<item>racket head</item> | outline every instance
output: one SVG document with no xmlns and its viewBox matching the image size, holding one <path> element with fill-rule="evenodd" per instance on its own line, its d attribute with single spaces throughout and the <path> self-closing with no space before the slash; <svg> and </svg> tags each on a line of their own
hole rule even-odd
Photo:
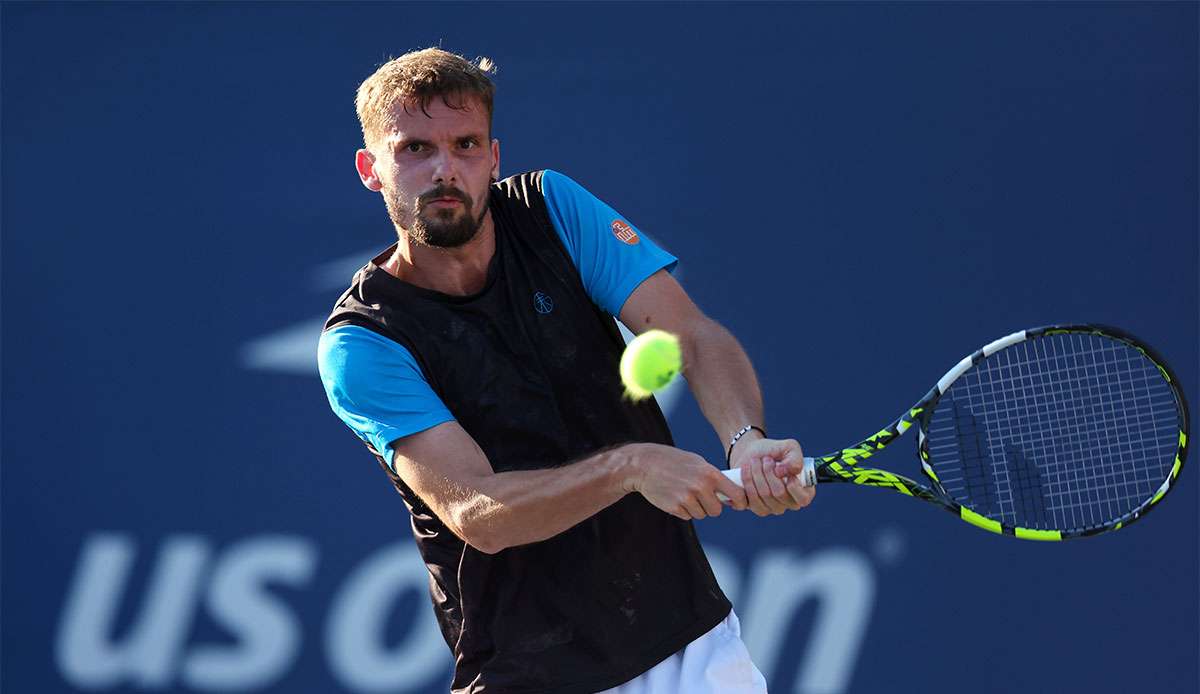
<svg viewBox="0 0 1200 694">
<path fill-rule="evenodd" d="M 1163 359 L 1145 343 L 1121 329 L 1097 325 L 1057 325 L 1021 331 L 994 341 L 957 363 L 914 408 L 921 465 L 935 495 L 966 521 L 993 532 L 1034 540 L 1056 540 L 1087 536 L 1120 529 L 1139 519 L 1163 499 L 1177 481 L 1187 455 L 1189 411 L 1177 378 Z"/>
</svg>

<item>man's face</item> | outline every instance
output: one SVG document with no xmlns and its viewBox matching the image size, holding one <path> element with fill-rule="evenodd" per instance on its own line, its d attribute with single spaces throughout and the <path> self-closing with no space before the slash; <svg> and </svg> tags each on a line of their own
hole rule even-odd
<svg viewBox="0 0 1200 694">
<path fill-rule="evenodd" d="M 489 140 L 488 117 L 482 105 L 475 99 L 465 100 L 465 109 L 452 109 L 440 98 L 433 98 L 424 114 L 418 104 L 409 104 L 408 111 L 397 105 L 389 130 L 371 149 L 374 170 L 391 219 L 417 243 L 444 248 L 459 247 L 476 236 L 486 216 L 489 184 L 499 175 L 499 142 Z"/>
</svg>

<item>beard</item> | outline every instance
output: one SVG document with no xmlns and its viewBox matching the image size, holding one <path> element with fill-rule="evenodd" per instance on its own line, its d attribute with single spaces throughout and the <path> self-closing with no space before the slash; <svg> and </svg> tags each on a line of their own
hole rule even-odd
<svg viewBox="0 0 1200 694">
<path fill-rule="evenodd" d="M 440 248 L 457 248 L 471 241 L 478 233 L 488 210 L 488 198 L 484 196 L 478 215 L 471 215 L 473 206 L 469 197 L 462 191 L 454 187 L 440 186 L 419 196 L 413 204 L 411 210 L 405 210 L 406 206 L 395 191 L 387 192 L 384 196 L 389 216 L 397 228 L 405 229 L 410 239 L 418 244 Z M 462 202 L 463 209 L 448 208 L 430 209 L 426 207 L 429 202 L 438 198 L 452 198 Z"/>
</svg>

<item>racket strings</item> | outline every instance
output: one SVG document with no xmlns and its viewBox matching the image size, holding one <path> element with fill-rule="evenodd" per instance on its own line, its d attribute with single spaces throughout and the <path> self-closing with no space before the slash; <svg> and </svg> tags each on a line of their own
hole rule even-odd
<svg viewBox="0 0 1200 694">
<path fill-rule="evenodd" d="M 945 392 L 935 410 L 927 432 L 931 463 L 949 496 L 987 517 L 1011 525 L 1037 529 L 1083 529 L 1124 516 L 1154 495 L 1172 466 L 1178 437 L 1178 408 L 1173 391 L 1152 361 L 1130 344 L 1100 335 L 1069 333 L 1029 339 L 993 354 L 960 376 Z"/>
</svg>

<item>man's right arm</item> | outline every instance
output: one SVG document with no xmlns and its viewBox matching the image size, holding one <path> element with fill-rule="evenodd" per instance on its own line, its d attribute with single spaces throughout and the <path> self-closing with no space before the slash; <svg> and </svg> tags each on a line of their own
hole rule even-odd
<svg viewBox="0 0 1200 694">
<path fill-rule="evenodd" d="M 456 535 L 485 553 L 546 539 L 575 525 L 632 492 L 640 493 L 659 509 L 686 520 L 719 514 L 718 491 L 730 498 L 735 509 L 745 508 L 745 492 L 698 456 L 672 447 L 650 444 L 632 444 L 604 450 L 571 464 L 549 469 L 497 473 L 473 438 L 460 426 L 429 385 L 411 353 L 391 340 L 359 326 L 342 326 L 323 332 L 318 349 L 318 365 L 332 410 L 363 440 L 390 461 L 393 469 Z"/>
<path fill-rule="evenodd" d="M 453 420 L 393 442 L 393 469 L 455 534 L 477 549 L 489 553 L 550 538 L 581 522 L 630 493 L 637 492 L 661 510 L 685 520 L 718 515 L 722 508 L 715 495 L 723 492 L 738 511 L 746 507 L 745 492 L 701 457 L 666 445 L 638 443 L 606 449 L 568 465 L 547 469 L 495 473 L 476 441 Z"/>
</svg>

